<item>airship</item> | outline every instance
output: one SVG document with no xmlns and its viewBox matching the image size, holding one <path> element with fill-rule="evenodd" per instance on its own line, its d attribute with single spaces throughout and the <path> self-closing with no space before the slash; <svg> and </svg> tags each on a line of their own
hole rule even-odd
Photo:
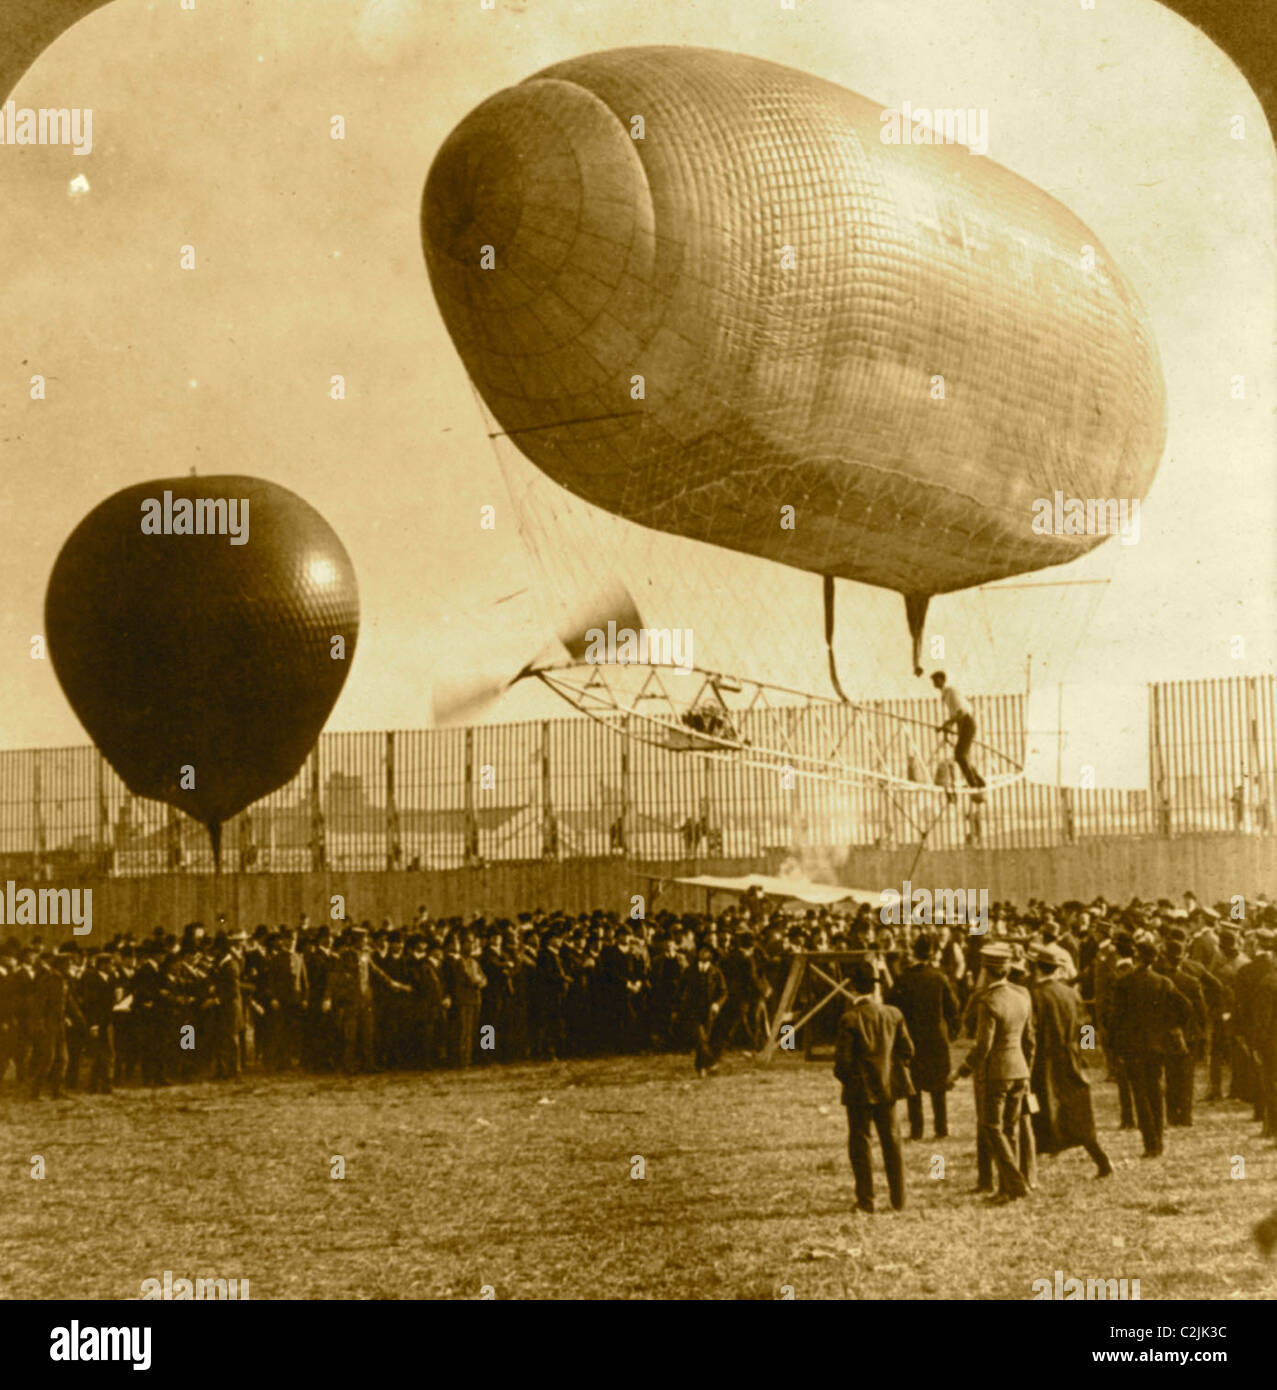
<svg viewBox="0 0 1277 1390">
<path fill-rule="evenodd" d="M 49 654 L 56 676 L 83 725 L 133 794 L 168 802 L 208 826 L 217 867 L 222 823 L 293 778 L 310 752 L 345 682 L 358 637 L 359 609 L 356 576 L 345 547 L 326 520 L 300 496 L 270 481 L 241 474 L 159 479 L 126 487 L 94 507 L 67 538 L 54 564 L 46 591 L 45 618 Z"/>
<path fill-rule="evenodd" d="M 46 7 L 31 3 L 10 7 L 8 13 L 0 21 L 0 103 L 5 100 L 23 74 L 41 53 L 81 18 L 106 4 L 110 0 L 65 0 L 61 5 Z"/>
<path fill-rule="evenodd" d="M 637 524 L 825 575 L 827 605 L 836 577 L 888 588 L 904 595 L 916 666 L 930 597 L 1073 560 L 1105 538 L 1034 527 L 1044 499 L 1143 499 L 1164 450 L 1166 394 L 1148 315 L 1095 234 L 1053 196 L 959 143 L 889 142 L 883 106 L 823 79 L 750 56 L 681 46 L 606 50 L 555 64 L 481 102 L 447 137 L 427 173 L 420 212 L 424 256 L 435 298 L 453 343 L 487 409 L 530 462 L 573 495 Z"/>
</svg>

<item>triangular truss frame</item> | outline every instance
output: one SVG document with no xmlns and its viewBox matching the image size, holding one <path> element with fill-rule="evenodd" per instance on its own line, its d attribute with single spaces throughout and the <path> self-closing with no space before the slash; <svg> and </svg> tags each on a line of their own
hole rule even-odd
<svg viewBox="0 0 1277 1390">
<path fill-rule="evenodd" d="M 956 774 L 947 742 L 934 725 L 870 706 L 805 693 L 751 679 L 693 668 L 685 672 L 670 665 L 619 662 L 608 664 L 564 663 L 528 671 L 576 709 L 619 734 L 671 751 L 729 758 L 749 767 L 848 786 L 879 786 L 888 792 L 923 793 L 954 799 L 984 796 L 1023 779 L 1023 766 L 1008 754 L 978 740 L 972 745 L 984 766 L 985 789 L 968 788 L 957 774 L 942 783 L 900 776 L 890 770 L 892 753 L 922 769 L 939 765 Z M 814 710 L 829 714 L 832 725 L 829 740 L 814 751 L 799 749 L 785 727 L 795 711 Z M 739 733 L 742 717 L 762 712 L 780 715 L 772 724 L 777 746 L 766 745 Z M 865 734 L 873 766 L 862 765 L 847 744 L 857 728 Z M 674 694 L 669 685 L 676 673 L 685 690 Z M 924 747 L 923 733 L 932 735 Z"/>
</svg>

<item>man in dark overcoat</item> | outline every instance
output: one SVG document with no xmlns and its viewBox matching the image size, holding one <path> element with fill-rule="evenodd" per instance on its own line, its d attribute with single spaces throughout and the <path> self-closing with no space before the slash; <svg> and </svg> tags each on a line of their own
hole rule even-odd
<svg viewBox="0 0 1277 1390">
<path fill-rule="evenodd" d="M 901 974 L 888 1001 L 903 1014 L 915 1050 L 911 1071 L 916 1093 L 907 1099 L 910 1140 L 923 1138 L 924 1119 L 922 1093 L 930 1094 L 935 1138 L 947 1137 L 947 1093 L 951 1068 L 950 1041 L 958 1026 L 959 1006 L 952 984 L 944 972 L 930 963 L 934 944 L 928 935 L 920 935 L 913 944 L 914 963 Z"/>
<path fill-rule="evenodd" d="M 856 960 L 847 972 L 853 994 L 850 1005 L 839 1020 L 834 1071 L 842 1086 L 841 1100 L 847 1112 L 849 1157 L 853 1171 L 857 1210 L 869 1213 L 875 1211 L 871 1142 L 871 1131 L 876 1130 L 883 1156 L 891 1205 L 897 1212 L 905 1206 L 904 1168 L 894 1102 L 910 1096 L 914 1089 L 908 1070 L 914 1051 L 907 1024 L 898 1008 L 880 1003 L 874 998 L 875 970 L 867 960 Z"/>
<path fill-rule="evenodd" d="M 1125 1065 L 1132 1087 L 1137 1118 L 1144 1144 L 1144 1158 L 1158 1158 L 1164 1153 L 1165 1102 L 1163 1082 L 1167 1057 L 1181 1054 L 1187 1047 L 1182 1032 L 1191 1017 L 1192 1006 L 1167 977 L 1153 969 L 1160 952 L 1157 942 L 1148 936 L 1136 940 L 1137 967 L 1115 981 L 1112 1008 L 1112 1047 Z"/>
<path fill-rule="evenodd" d="M 1082 1068 L 1081 1045 L 1082 1013 L 1077 990 L 1057 977 L 1059 962 L 1045 946 L 1034 946 L 1029 951 L 1035 974 L 1032 995 L 1036 1043 L 1030 1088 L 1040 1107 L 1031 1117 L 1039 1154 L 1053 1155 L 1081 1145 L 1096 1164 L 1098 1179 L 1111 1175 L 1112 1165 L 1098 1142 L 1089 1083 Z"/>
</svg>

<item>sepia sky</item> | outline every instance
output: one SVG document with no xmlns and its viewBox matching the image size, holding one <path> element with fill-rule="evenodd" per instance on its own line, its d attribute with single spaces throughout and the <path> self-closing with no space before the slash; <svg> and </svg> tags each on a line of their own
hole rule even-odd
<svg viewBox="0 0 1277 1390">
<path fill-rule="evenodd" d="M 1143 509 L 1139 545 L 1107 544 L 1074 565 L 1017 581 L 1104 580 L 1108 582 L 937 599 L 929 630 L 948 634 L 946 663 L 970 690 L 1023 689 L 1026 658 L 1056 650 L 1053 673 L 1084 684 L 1272 672 L 1277 623 L 1277 454 L 1274 450 L 1274 154 L 1259 106 L 1229 60 L 1186 22 L 1148 0 L 1098 0 L 1094 11 L 1059 0 L 812 0 L 697 0 L 496 0 L 496 11 L 444 0 L 199 0 L 193 12 L 144 0 L 116 0 L 61 36 L 16 87 L 17 105 L 92 107 L 94 149 L 0 148 L 0 747 L 85 742 L 48 663 L 28 658 L 56 551 L 82 516 L 110 493 L 137 481 L 220 471 L 258 474 L 300 492 L 342 536 L 359 576 L 364 623 L 351 675 L 329 728 L 422 727 L 439 685 L 516 671 L 550 635 L 487 428 L 431 296 L 420 247 L 417 216 L 425 172 L 448 131 L 480 100 L 548 64 L 598 47 L 681 42 L 751 53 L 818 74 L 889 106 L 988 108 L 990 156 L 1058 197 L 1095 231 L 1147 305 L 1162 358 L 1169 403 L 1167 453 Z M 818 578 L 632 529 L 617 562 L 663 573 L 653 623 L 695 627 L 698 663 L 810 686 L 823 670 Z M 848 688 L 862 695 L 914 694 L 899 595 L 840 584 L 839 605 Z M 547 692 L 522 687 L 491 713 L 504 719 L 563 713 Z M 31 373 L 47 377 L 47 400 L 28 399 Z M 496 531 L 479 530 L 481 505 L 497 506 Z M 346 377 L 348 399 L 328 399 L 331 374 Z M 197 269 L 178 268 L 182 244 L 196 246 Z M 329 139 L 331 115 L 345 116 L 346 140 Z M 1245 399 L 1230 398 L 1232 377 L 1245 376 Z"/>
</svg>

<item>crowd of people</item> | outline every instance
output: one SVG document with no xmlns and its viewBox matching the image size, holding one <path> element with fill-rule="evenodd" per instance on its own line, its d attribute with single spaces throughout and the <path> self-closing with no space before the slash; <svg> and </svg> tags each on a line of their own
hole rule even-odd
<svg viewBox="0 0 1277 1390">
<path fill-rule="evenodd" d="M 1267 899 L 1202 907 L 1190 892 L 1181 908 L 1165 900 L 1112 912 L 1104 901 L 1029 913 L 1016 933 L 981 934 L 972 942 L 979 971 L 965 971 L 967 1001 L 962 1011 L 949 973 L 930 964 L 936 942 L 924 934 L 913 941 L 914 964 L 878 999 L 880 978 L 871 960 L 854 959 L 849 972 L 853 996 L 839 1023 L 835 1065 L 848 1118 L 849 1150 L 859 1210 L 874 1211 L 871 1132 L 877 1130 L 892 1208 L 905 1205 L 904 1167 L 895 1107 L 907 1099 L 911 1139 L 923 1137 L 922 1094 L 930 1093 L 936 1137 L 947 1136 L 947 1093 L 959 1077 L 972 1077 L 977 1134 L 977 1186 L 995 1204 L 1025 1199 L 1035 1186 L 1038 1154 L 1082 1148 L 1102 1180 L 1114 1171 L 1097 1133 L 1087 1055 L 1102 1055 L 1118 1091 L 1121 1129 L 1139 1129 L 1146 1160 L 1164 1155 L 1166 1126 L 1192 1126 L 1197 1065 L 1207 1064 L 1207 1102 L 1248 1104 L 1265 1137 L 1277 1136 L 1277 921 Z M 964 1030 L 976 1039 L 956 1073 L 951 1068 L 950 1037 Z M 1266 1225 L 1260 1241 L 1270 1246 L 1277 1237 Z"/>
<path fill-rule="evenodd" d="M 980 1006 L 1000 980 L 1029 985 L 1029 1024 L 1049 1003 L 1064 1056 L 1053 1088 L 1040 1078 L 1033 1090 L 1062 1093 L 1066 1123 L 1070 1104 L 1067 1073 L 1103 1063 L 1119 1089 L 1122 1125 L 1140 1128 L 1149 1154 L 1161 1152 L 1163 1096 L 1168 1124 L 1191 1124 L 1196 1065 L 1206 1065 L 1207 1101 L 1245 1101 L 1269 1134 L 1277 1108 L 1277 909 L 1263 898 L 1205 906 L 1188 894 L 1182 902 L 993 904 L 981 931 L 964 923 L 886 926 L 874 905 L 784 913 L 760 896 L 745 896 L 723 912 L 634 916 L 537 910 L 508 919 L 435 920 L 421 907 L 410 923 L 258 926 L 251 934 L 192 921 L 178 935 L 157 926 L 149 936 L 119 935 L 103 945 L 0 942 L 0 1084 L 32 1096 L 238 1077 L 247 1071 L 424 1069 L 687 1049 L 698 1074 L 709 1077 L 729 1048 L 755 1053 L 767 1038 L 795 952 L 860 952 L 831 969 L 844 980 L 839 1006 L 817 1014 L 802 1030 L 801 1045 L 847 1044 L 840 1005 L 872 996 L 896 1009 L 912 1055 L 892 1059 L 902 1076 L 911 1138 L 923 1133 L 923 1097 L 929 1095 L 936 1135 L 947 1134 L 947 1092 L 954 1083 L 950 1045 L 983 1029 Z M 982 1149 L 981 1182 L 1017 1188 L 992 1135 Z M 786 1017 L 800 1019 L 828 988 L 810 973 Z M 1083 1119 L 1074 1142 L 1088 1146 L 1093 1138 Z M 1021 1066 L 1035 1065 L 1026 1036 Z M 1038 1018 L 1039 1068 L 1047 1065 Z M 1086 1056 L 1088 1025 L 1097 1050 Z"/>
</svg>

